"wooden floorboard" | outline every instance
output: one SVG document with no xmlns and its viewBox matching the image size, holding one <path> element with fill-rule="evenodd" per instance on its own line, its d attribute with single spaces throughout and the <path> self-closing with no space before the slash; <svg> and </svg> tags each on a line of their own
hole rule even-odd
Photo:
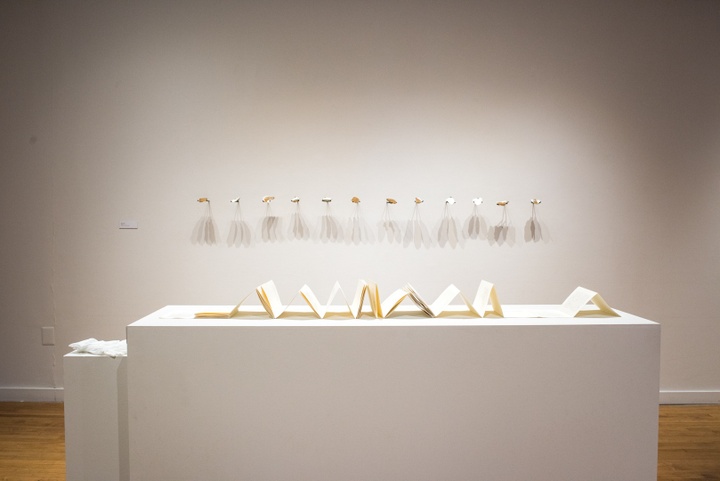
<svg viewBox="0 0 720 481">
<path fill-rule="evenodd" d="M 2 402 L 0 406 L 0 481 L 65 481 L 65 456 L 63 403 L 22 403 Z"/>
<path fill-rule="evenodd" d="M 658 481 L 720 481 L 720 405 L 702 406 L 697 405 L 685 406 L 668 405 L 660 407 L 658 459 Z"/>
<path fill-rule="evenodd" d="M 64 415 L 62 403 L 23 403 L 1 402 L 0 407 L 0 481 L 65 481 Z M 720 481 L 720 405 L 660 405 L 658 460 L 658 481 Z"/>
</svg>

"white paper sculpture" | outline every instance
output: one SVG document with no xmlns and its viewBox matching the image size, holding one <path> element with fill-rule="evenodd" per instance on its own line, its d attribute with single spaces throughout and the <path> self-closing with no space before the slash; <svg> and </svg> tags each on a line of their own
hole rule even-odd
<svg viewBox="0 0 720 481">
<path fill-rule="evenodd" d="M 93 338 L 83 340 L 73 343 L 68 346 L 76 353 L 83 353 L 101 356 L 116 357 L 127 357 L 127 344 L 126 340 L 120 340 L 104 341 Z"/>
</svg>

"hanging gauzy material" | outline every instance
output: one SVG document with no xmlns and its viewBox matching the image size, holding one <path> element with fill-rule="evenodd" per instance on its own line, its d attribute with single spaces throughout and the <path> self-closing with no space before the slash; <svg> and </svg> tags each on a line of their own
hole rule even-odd
<svg viewBox="0 0 720 481">
<path fill-rule="evenodd" d="M 216 244 L 218 236 L 218 230 L 213 218 L 210 201 L 207 197 L 201 197 L 196 201 L 206 205 L 206 209 L 204 210 L 203 214 L 197 222 L 193 231 L 192 238 L 193 243 L 204 245 L 212 245 Z"/>
<path fill-rule="evenodd" d="M 294 197 L 290 201 L 295 204 L 296 208 L 295 212 L 291 216 L 290 227 L 288 232 L 288 236 L 290 239 L 305 240 L 310 237 L 310 229 L 304 217 L 301 212 L 300 205 L 300 197 Z"/>
<path fill-rule="evenodd" d="M 422 246 L 428 248 L 432 246 L 432 238 L 426 226 L 420 216 L 419 205 L 424 201 L 416 196 L 413 213 L 407 224 L 403 244 L 406 247 L 412 243 L 419 249 Z"/>
<path fill-rule="evenodd" d="M 235 198 L 229 202 L 237 204 L 233 219 L 231 222 L 227 241 L 228 245 L 237 247 L 242 246 L 246 247 L 250 245 L 252 238 L 251 230 L 246 221 L 244 220 L 240 206 L 240 197 Z"/>
<path fill-rule="evenodd" d="M 538 199 L 531 199 L 530 201 L 532 206 L 531 215 L 530 219 L 527 222 L 525 228 L 525 242 L 538 242 L 543 239 L 543 234 L 541 224 L 538 218 L 536 208 L 542 201 Z"/>
<path fill-rule="evenodd" d="M 360 199 L 358 197 L 354 197 L 350 200 L 355 205 L 353 215 L 349 218 L 346 242 L 354 244 L 369 243 L 374 242 L 374 237 L 371 231 L 361 215 Z"/>
<path fill-rule="evenodd" d="M 398 223 L 392 219 L 390 206 L 398 203 L 394 198 L 387 198 L 381 221 L 379 225 L 379 241 L 382 242 L 386 237 L 389 243 L 401 243 L 402 239 L 402 234 L 401 229 Z"/>
<path fill-rule="evenodd" d="M 453 197 L 450 197 L 446 199 L 442 217 L 438 231 L 438 244 L 442 247 L 449 245 L 454 248 L 458 243 L 458 233 L 456 220 L 452 215 L 451 206 L 457 203 Z"/>
<path fill-rule="evenodd" d="M 264 242 L 274 242 L 282 240 L 281 229 L 281 218 L 272 214 L 271 203 L 274 198 L 273 196 L 264 196 L 262 202 L 266 204 L 266 212 L 261 224 L 261 237 Z"/>
<path fill-rule="evenodd" d="M 473 208 L 471 215 L 465 221 L 463 229 L 463 236 L 467 239 L 484 239 L 487 234 L 487 226 L 484 218 L 480 215 L 479 208 L 483 201 L 483 199 L 478 197 L 472 200 Z"/>
<path fill-rule="evenodd" d="M 514 232 L 511 226 L 509 217 L 507 211 L 507 206 L 510 201 L 505 200 L 496 202 L 498 206 L 502 207 L 502 216 L 499 222 L 493 228 L 492 236 L 490 236 L 491 245 L 494 242 L 500 245 L 507 243 L 512 244 L 514 241 Z"/>
<path fill-rule="evenodd" d="M 326 211 L 322 218 L 318 237 L 321 242 L 341 242 L 343 239 L 343 232 L 339 221 L 333 216 L 330 204 L 333 198 L 325 197 L 321 200 L 326 204 Z"/>
</svg>

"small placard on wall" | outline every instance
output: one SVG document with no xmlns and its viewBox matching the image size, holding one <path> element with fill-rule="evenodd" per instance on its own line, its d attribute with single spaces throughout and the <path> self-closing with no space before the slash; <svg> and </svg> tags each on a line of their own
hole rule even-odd
<svg viewBox="0 0 720 481">
<path fill-rule="evenodd" d="M 119 224 L 119 229 L 138 229 L 138 222 L 135 220 L 121 220 Z"/>
</svg>

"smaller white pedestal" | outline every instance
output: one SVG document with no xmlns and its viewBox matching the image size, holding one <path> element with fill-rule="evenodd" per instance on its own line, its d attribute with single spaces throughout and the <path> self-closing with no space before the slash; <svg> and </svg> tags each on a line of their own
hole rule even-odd
<svg viewBox="0 0 720 481">
<path fill-rule="evenodd" d="M 64 356 L 64 393 L 66 461 L 66 481 L 123 481 L 129 479 L 128 457 L 127 380 L 126 357 L 113 358 L 86 354 L 71 353 Z"/>
</svg>

